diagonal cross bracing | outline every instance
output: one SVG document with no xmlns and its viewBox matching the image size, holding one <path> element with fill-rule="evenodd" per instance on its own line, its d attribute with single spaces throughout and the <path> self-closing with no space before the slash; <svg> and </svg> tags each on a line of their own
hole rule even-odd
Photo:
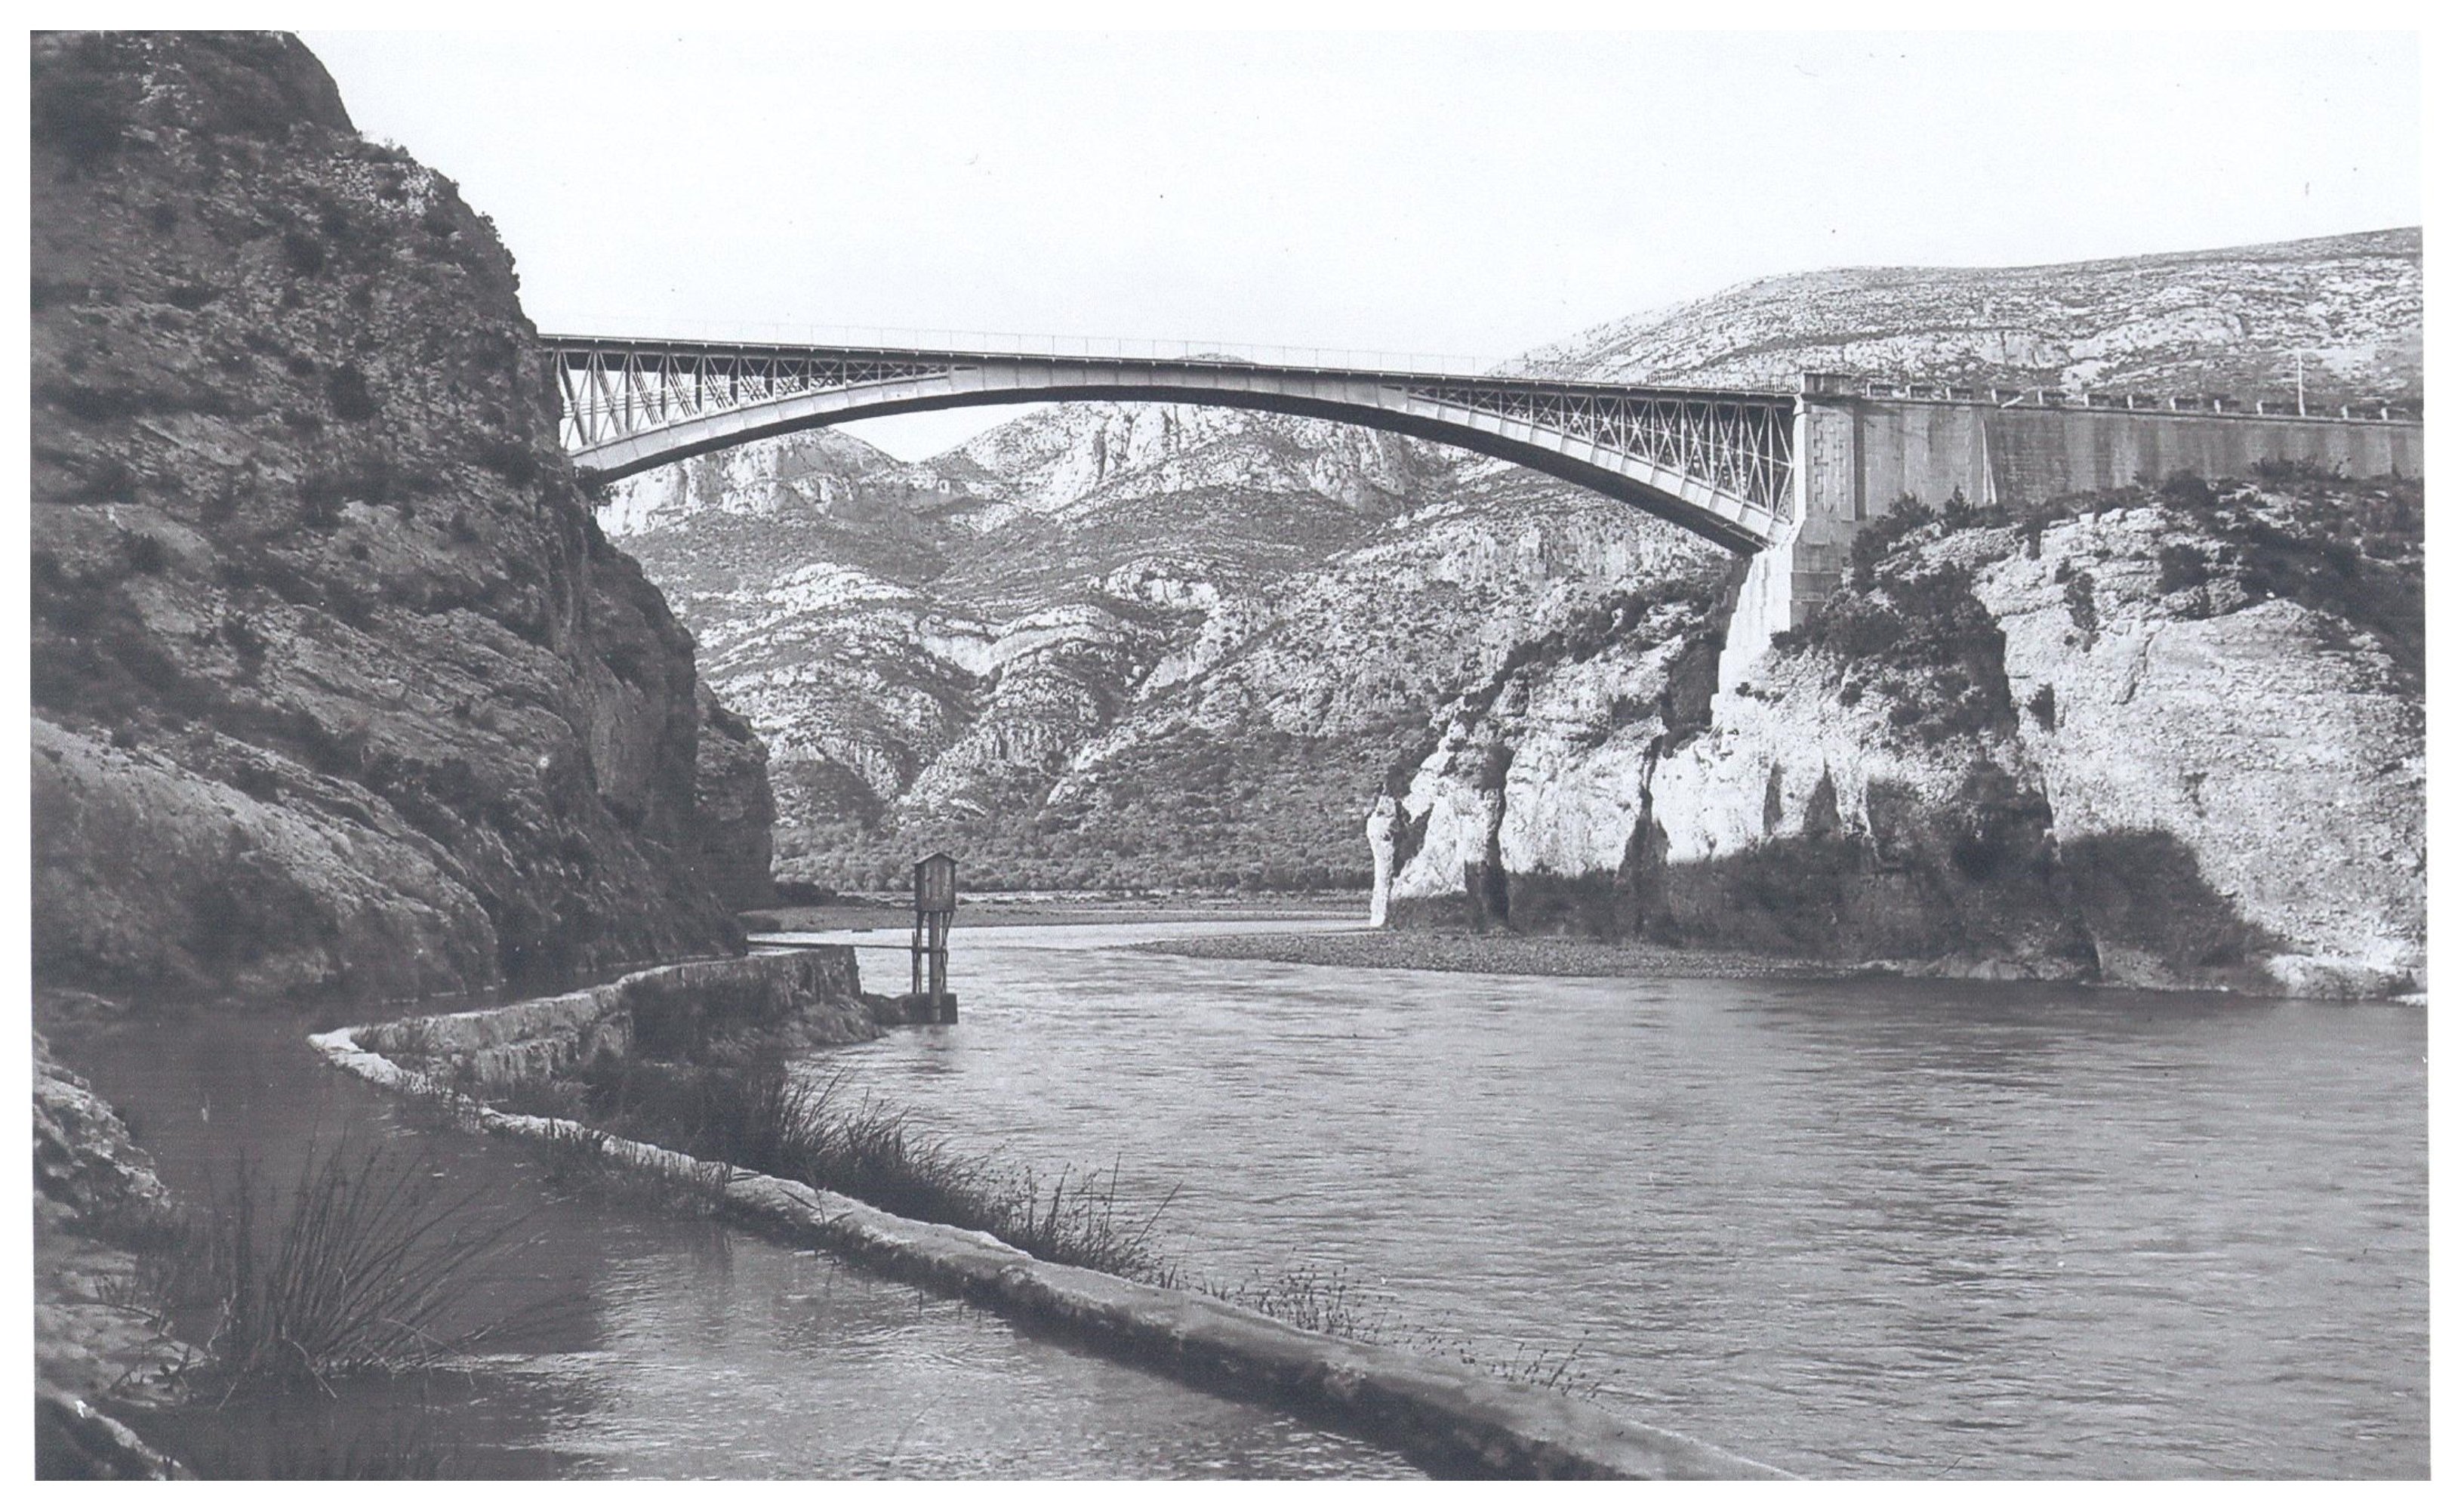
<svg viewBox="0 0 2464 1511">
<path fill-rule="evenodd" d="M 1312 415 L 1408 433 L 1529 465 L 1651 511 L 1743 551 L 1772 544 L 1793 516 L 1795 397 L 1779 392 L 1645 388 L 1503 377 L 1449 377 L 1375 369 L 1251 364 L 1226 358 L 1124 359 L 982 352 L 549 337 L 564 445 L 584 472 L 610 478 L 765 435 L 875 415 L 970 405 L 1095 399 L 1225 405 Z"/>
</svg>

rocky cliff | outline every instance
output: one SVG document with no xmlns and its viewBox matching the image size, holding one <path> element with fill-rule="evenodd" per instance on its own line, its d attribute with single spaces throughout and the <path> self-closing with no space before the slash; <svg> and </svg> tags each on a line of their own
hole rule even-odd
<svg viewBox="0 0 2464 1511">
<path fill-rule="evenodd" d="M 1682 678 L 1702 620 L 1639 618 L 1618 636 L 1542 660 L 1455 711 L 1445 741 L 1414 771 L 1403 803 L 1416 852 L 1398 876 L 1399 912 L 1844 960 L 1889 959 L 1945 971 L 2338 994 L 2416 990 L 2426 963 L 2421 490 L 2416 482 L 2365 484 L 2288 473 L 2216 488 L 2184 477 L 2163 488 L 1940 517 L 1916 509 L 1867 537 L 1841 593 L 1724 686 Z"/>
<path fill-rule="evenodd" d="M 183 1468 L 151 1449 L 113 1414 L 123 1403 L 159 1404 L 177 1395 L 165 1380 L 180 1358 L 176 1346 L 126 1301 L 141 1264 L 133 1247 L 159 1248 L 170 1227 L 170 1203 L 147 1154 L 136 1145 L 118 1115 L 80 1078 L 56 1062 L 40 1033 L 34 1036 L 33 1099 L 35 1367 L 34 1436 L 36 1476 L 41 1478 L 187 1478 Z"/>
<path fill-rule="evenodd" d="M 715 886 L 739 888 L 756 873 L 766 796 L 757 744 L 697 701 L 693 644 L 655 589 L 601 533 L 561 456 L 510 259 L 485 218 L 405 152 L 360 138 L 321 67 L 287 36 L 187 33 L 36 36 L 33 71 L 33 603 L 34 950 L 41 978 L 114 991 L 247 997 L 393 996 L 564 977 L 627 962 L 735 947 L 738 938 Z"/>
</svg>

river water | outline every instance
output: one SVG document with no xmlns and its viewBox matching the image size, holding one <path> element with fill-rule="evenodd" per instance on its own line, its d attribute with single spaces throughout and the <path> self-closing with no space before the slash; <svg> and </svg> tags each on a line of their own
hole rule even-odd
<svg viewBox="0 0 2464 1511">
<path fill-rule="evenodd" d="M 455 1477 L 851 1478 L 1386 1477 L 1415 1473 L 1397 1456 L 1256 1405 L 1229 1402 L 1018 1330 L 961 1302 L 939 1300 L 813 1254 L 658 1211 L 636 1194 L 563 1190 L 544 1179 L 531 1145 L 433 1127 L 432 1119 L 323 1064 L 303 1036 L 330 1022 L 198 1014 L 55 1044 L 127 1118 L 176 1194 L 199 1199 L 245 1155 L 284 1189 L 310 1147 L 385 1148 L 418 1164 L 444 1197 L 474 1196 L 473 1218 L 521 1217 L 521 1245 L 477 1270 L 460 1322 L 524 1319 L 466 1368 L 389 1388 L 345 1383 L 336 1401 L 238 1402 L 145 1420 L 144 1431 L 163 1447 L 224 1474 L 331 1477 L 382 1452 L 393 1468 Z"/>
<path fill-rule="evenodd" d="M 2414 1477 L 2428 1473 L 2426 1026 L 2421 1009 L 1978 984 L 1535 979 L 1210 961 L 1104 948 L 1172 928 L 959 929 L 951 966 L 962 1020 L 817 1056 L 811 1070 L 913 1111 L 924 1129 L 1049 1170 L 1112 1168 L 1130 1205 L 1169 1201 L 1155 1229 L 1189 1270 L 1230 1283 L 1300 1268 L 1343 1276 L 1385 1328 L 1515 1367 L 1564 1361 L 1603 1406 L 1809 1475 Z M 905 976 L 902 957 L 865 954 L 871 979 Z"/>
</svg>

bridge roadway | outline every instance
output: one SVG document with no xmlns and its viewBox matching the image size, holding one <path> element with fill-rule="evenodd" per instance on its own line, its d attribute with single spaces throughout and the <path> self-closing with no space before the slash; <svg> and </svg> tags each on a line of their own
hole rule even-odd
<svg viewBox="0 0 2464 1511">
<path fill-rule="evenodd" d="M 2423 426 L 2418 406 L 2323 415 L 2285 413 L 2286 406 L 1947 388 L 1906 388 L 1809 374 L 1793 391 L 1647 386 L 1237 360 L 1216 355 L 1126 357 L 879 346 L 835 346 L 574 336 L 545 336 L 566 448 L 584 474 L 610 479 L 764 436 L 863 418 L 963 406 L 1091 400 L 1217 405 L 1300 414 L 1406 433 L 1532 467 L 1645 510 L 1753 558 L 1735 625 L 1793 626 L 1837 585 L 1849 541 L 1905 499 L 2014 501 L 2152 481 L 2183 468 L 2212 478 L 2245 473 L 2261 460 L 2300 460 L 2358 477 L 2423 474 Z"/>
</svg>

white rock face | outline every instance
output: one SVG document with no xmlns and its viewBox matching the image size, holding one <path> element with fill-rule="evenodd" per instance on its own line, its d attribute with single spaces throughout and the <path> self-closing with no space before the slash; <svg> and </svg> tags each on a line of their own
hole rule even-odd
<svg viewBox="0 0 2464 1511">
<path fill-rule="evenodd" d="M 698 515 L 721 514 L 771 520 L 787 511 L 823 515 L 850 497 L 865 478 L 899 468 L 893 459 L 866 443 L 832 430 L 747 442 L 683 465 L 660 468 L 615 481 L 598 519 L 610 539 L 624 540 L 678 525 Z"/>
<path fill-rule="evenodd" d="M 2185 619 L 2159 588 L 2158 552 L 2179 537 L 2157 509 L 2139 509 L 2048 529 L 2041 559 L 2007 558 L 1979 572 L 1976 590 L 2006 634 L 2006 666 L 2016 696 L 2052 687 L 2056 728 L 2020 723 L 2064 841 L 2101 833 L 2154 829 L 2177 836 L 2196 854 L 2203 876 L 2244 915 L 2291 945 L 2275 972 L 2289 985 L 2318 972 L 2303 957 L 2390 978 L 2417 975 L 2425 967 L 2426 771 L 2421 703 L 2402 688 L 2390 656 L 2330 616 L 2289 601 L 2269 598 L 2206 618 Z M 2063 567 L 2093 576 L 2100 629 L 2092 638 L 2079 633 L 2055 577 Z"/>
<path fill-rule="evenodd" d="M 1980 767 L 1992 772 L 2011 814 L 2041 804 L 2054 845 L 2075 864 L 2113 837 L 2150 836 L 2194 862 L 2197 881 L 2277 943 L 2255 963 L 2285 990 L 2337 994 L 2407 989 L 2426 969 L 2426 777 L 2420 696 L 2387 650 L 2335 614 L 2282 599 L 2254 599 L 2231 582 L 2165 590 L 2166 553 L 2216 548 L 2204 525 L 2173 510 L 2146 506 L 2049 525 L 2033 556 L 2016 529 L 1959 531 L 1929 545 L 1915 569 L 1964 568 L 2001 639 L 2010 707 L 1994 726 L 1927 741 L 1898 722 L 1872 672 L 1803 650 L 1765 650 L 1740 664 L 1729 645 L 1705 728 L 1670 743 L 1662 716 L 1633 713 L 1666 685 L 1672 647 L 1647 629 L 1601 652 L 1526 670 L 1485 714 L 1461 717 L 1416 774 L 1403 806 L 1426 835 L 1398 877 L 1398 898 L 1457 896 L 1489 838 L 1480 794 L 1507 751 L 1495 833 L 1505 867 L 1518 878 L 1616 876 L 1639 837 L 1655 839 L 1673 886 L 1697 868 L 1816 834 L 1876 840 L 1875 793 L 1889 790 L 1897 825 L 1975 811 Z M 2078 921 L 2106 979 L 2173 985 L 2199 979 L 2086 916 Z M 2018 921 L 2000 942 L 2021 955 L 2060 936 L 2052 920 Z"/>
<path fill-rule="evenodd" d="M 1396 435 L 1319 420 L 1199 406 L 1070 404 L 989 431 L 959 447 L 959 456 L 992 480 L 1008 507 L 987 514 L 987 524 L 1003 523 L 1023 513 L 1078 516 L 1122 497 L 1215 489 L 1309 494 L 1358 509 L 1409 494 L 1416 477 L 1412 444 Z"/>
<path fill-rule="evenodd" d="M 1646 812 L 1661 750 L 1670 734 L 1664 710 L 1678 699 L 1681 663 L 1690 655 L 1699 665 L 1711 661 L 1714 643 L 1705 603 L 1713 595 L 1697 580 L 1697 597 L 1656 608 L 1623 637 L 1516 672 L 1488 705 L 1458 707 L 1439 745 L 1419 765 L 1401 804 L 1407 820 L 1423 824 L 1423 842 L 1397 873 L 1396 896 L 1424 900 L 1464 891 L 1464 867 L 1482 864 L 1494 832 L 1502 866 L 1512 875 L 1578 878 L 1617 871 Z M 1506 749 L 1512 757 L 1501 769 L 1495 756 Z"/>
</svg>

